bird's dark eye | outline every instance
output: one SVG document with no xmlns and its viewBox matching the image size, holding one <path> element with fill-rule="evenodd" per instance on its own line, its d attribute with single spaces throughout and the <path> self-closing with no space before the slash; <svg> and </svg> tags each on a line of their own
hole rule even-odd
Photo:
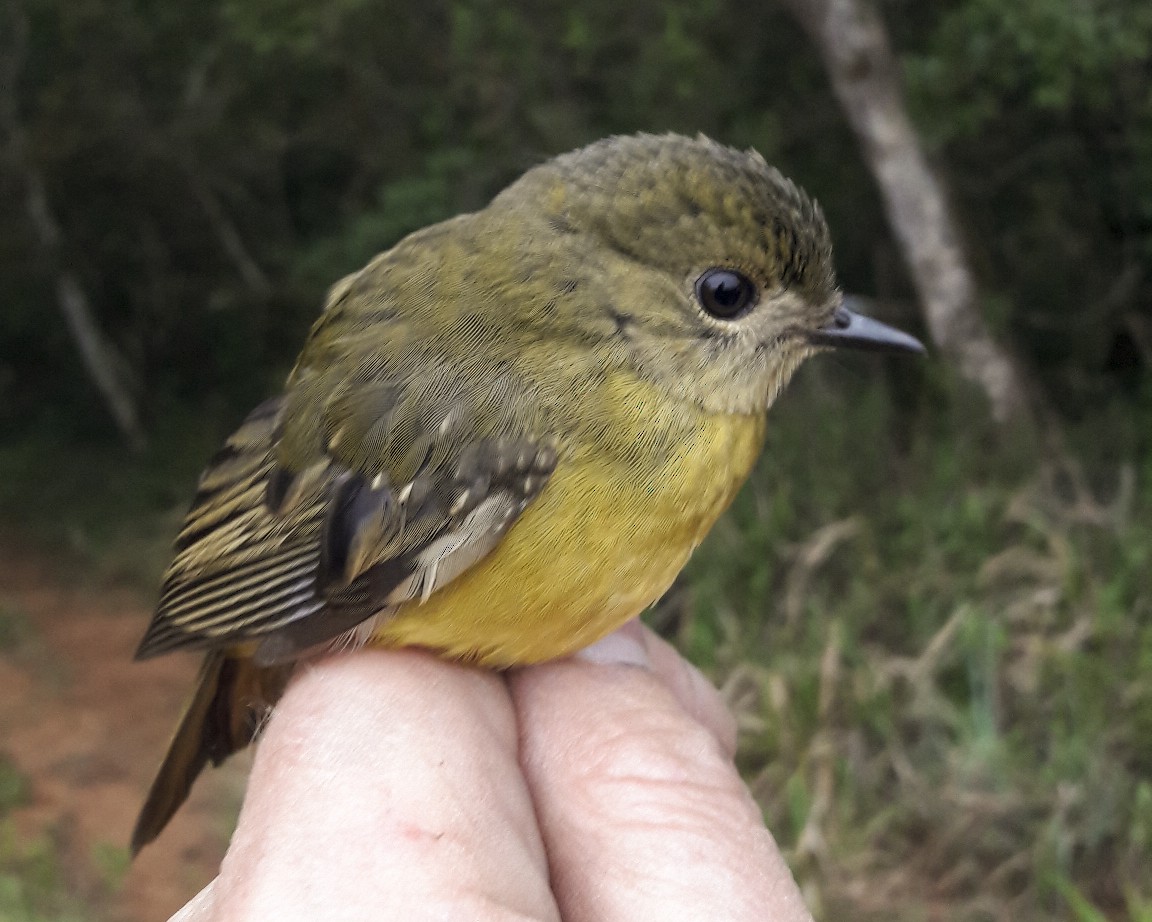
<svg viewBox="0 0 1152 922">
<path fill-rule="evenodd" d="M 715 317 L 725 320 L 735 319 L 743 314 L 756 302 L 756 287 L 744 274 L 734 270 L 725 268 L 713 268 L 704 272 L 697 280 L 695 290 L 698 300 L 706 312 Z"/>
</svg>

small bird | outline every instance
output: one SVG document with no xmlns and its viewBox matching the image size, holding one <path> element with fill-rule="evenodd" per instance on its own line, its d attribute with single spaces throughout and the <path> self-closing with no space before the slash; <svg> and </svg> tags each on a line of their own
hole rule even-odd
<svg viewBox="0 0 1152 922">
<path fill-rule="evenodd" d="M 249 744 L 286 685 L 294 661 L 319 652 L 363 646 L 426 648 L 453 659 L 499 669 L 561 657 L 594 642 L 640 613 L 665 591 L 747 477 L 761 449 L 767 410 L 805 357 L 832 346 L 922 352 L 916 339 L 844 308 L 835 279 L 829 230 L 818 206 L 756 153 L 736 151 L 702 137 L 640 135 L 609 138 L 530 169 L 484 208 L 415 232 L 333 287 L 281 395 L 258 407 L 210 460 L 178 537 L 155 615 L 135 655 L 142 659 L 182 648 L 207 651 L 198 684 L 142 809 L 131 843 L 134 853 L 155 838 L 184 800 L 199 771 Z"/>
</svg>

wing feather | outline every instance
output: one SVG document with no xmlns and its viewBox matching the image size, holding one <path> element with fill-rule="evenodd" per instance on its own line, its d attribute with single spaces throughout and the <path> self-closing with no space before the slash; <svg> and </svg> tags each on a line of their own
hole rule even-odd
<svg viewBox="0 0 1152 922">
<path fill-rule="evenodd" d="M 390 410 L 375 399 L 370 410 L 382 418 L 348 412 L 347 396 L 342 394 L 345 416 L 340 430 L 318 420 L 330 433 L 322 453 L 294 470 L 281 459 L 283 400 L 261 405 L 229 439 L 202 476 L 194 501 L 176 541 L 177 553 L 166 574 L 157 611 L 136 655 L 142 658 L 181 648 L 217 648 L 258 640 L 257 659 L 263 665 L 288 661 L 315 647 L 362 637 L 355 629 L 372 616 L 386 617 L 398 605 L 427 597 L 488 555 L 544 486 L 557 462 L 555 449 L 547 441 L 504 434 L 468 439 L 458 424 L 469 416 L 403 399 Z M 364 440 L 387 452 L 381 459 L 365 455 Z M 389 385 L 372 391 L 374 397 L 399 392 Z M 399 469 L 407 480 L 392 480 Z M 435 422 L 434 434 L 422 427 Z"/>
</svg>

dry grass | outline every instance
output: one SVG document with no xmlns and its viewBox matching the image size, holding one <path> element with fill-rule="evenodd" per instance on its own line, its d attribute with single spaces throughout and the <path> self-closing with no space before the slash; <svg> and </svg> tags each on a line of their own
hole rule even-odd
<svg viewBox="0 0 1152 922">
<path fill-rule="evenodd" d="M 693 566 L 695 605 L 678 630 L 684 646 L 711 666 L 741 724 L 746 774 L 819 918 L 863 920 L 1147 920 L 1152 912 L 1152 509 L 1135 488 L 1141 473 L 1131 463 L 1114 469 L 1107 503 L 1043 469 L 988 470 L 986 452 L 934 440 L 913 446 L 893 477 L 847 451 L 826 460 L 854 466 L 855 480 L 816 500 L 797 498 L 794 420 L 786 418 L 748 495 Z"/>
</svg>

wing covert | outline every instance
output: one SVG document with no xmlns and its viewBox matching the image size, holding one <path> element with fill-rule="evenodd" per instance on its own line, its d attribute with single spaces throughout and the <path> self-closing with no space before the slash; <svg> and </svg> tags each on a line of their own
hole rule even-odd
<svg viewBox="0 0 1152 922">
<path fill-rule="evenodd" d="M 279 447 L 284 400 L 275 400 L 260 406 L 226 443 L 205 472 L 176 544 L 176 555 L 166 575 L 156 614 L 136 654 L 142 658 L 181 648 L 218 648 L 258 639 L 256 658 L 262 664 L 288 661 L 324 643 L 346 641 L 358 624 L 407 602 L 424 599 L 486 556 L 545 486 L 558 460 L 551 441 L 508 435 L 470 439 L 441 425 L 436 442 L 421 449 L 404 444 L 402 470 L 415 474 L 404 483 L 391 480 L 388 457 L 359 471 L 326 452 L 295 469 L 285 464 Z M 363 458 L 363 446 L 352 446 L 357 462 Z M 433 418 L 451 420 L 451 414 L 433 411 Z M 412 443 L 427 431 L 416 426 Z M 397 421 L 395 406 L 385 416 Z M 413 464 L 413 450 L 424 455 Z"/>
</svg>

